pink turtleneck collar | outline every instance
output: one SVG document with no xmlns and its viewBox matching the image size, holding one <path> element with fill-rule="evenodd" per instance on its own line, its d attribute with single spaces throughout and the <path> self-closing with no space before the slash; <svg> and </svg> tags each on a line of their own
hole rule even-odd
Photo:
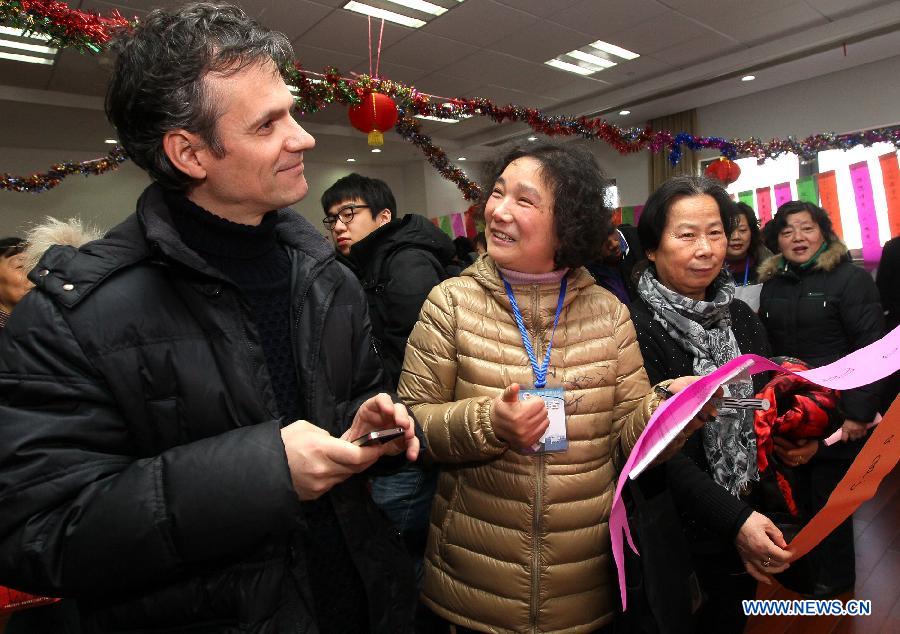
<svg viewBox="0 0 900 634">
<path fill-rule="evenodd" d="M 503 268 L 498 266 L 498 269 L 504 279 L 514 286 L 518 285 L 545 284 L 558 284 L 570 269 L 565 268 L 545 273 L 532 274 L 515 271 Z"/>
</svg>

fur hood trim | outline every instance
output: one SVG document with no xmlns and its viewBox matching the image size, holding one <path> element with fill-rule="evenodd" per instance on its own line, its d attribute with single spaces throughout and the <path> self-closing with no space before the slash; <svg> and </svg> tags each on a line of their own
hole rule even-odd
<svg viewBox="0 0 900 634">
<path fill-rule="evenodd" d="M 51 216 L 47 216 L 44 222 L 36 225 L 27 232 L 26 239 L 28 245 L 24 253 L 26 270 L 30 271 L 37 265 L 46 250 L 54 245 L 69 245 L 77 248 L 91 241 L 96 240 L 102 237 L 102 233 L 94 227 L 83 225 L 81 220 L 77 218 L 70 218 L 65 221 L 61 221 Z"/>
<path fill-rule="evenodd" d="M 836 239 L 831 242 L 827 248 L 819 257 L 817 261 L 812 268 L 816 270 L 821 270 L 827 272 L 836 268 L 840 262 L 847 258 L 849 253 L 847 247 L 841 240 Z M 784 260 L 782 254 L 777 254 L 765 260 L 758 268 L 759 282 L 763 283 L 775 277 L 780 271 L 784 269 Z"/>
</svg>

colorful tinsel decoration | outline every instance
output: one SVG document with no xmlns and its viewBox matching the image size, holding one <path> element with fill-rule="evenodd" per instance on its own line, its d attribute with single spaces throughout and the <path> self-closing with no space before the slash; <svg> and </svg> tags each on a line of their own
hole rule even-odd
<svg viewBox="0 0 900 634">
<path fill-rule="evenodd" d="M 463 194 L 464 199 L 471 201 L 477 201 L 481 194 L 481 188 L 474 182 L 469 180 L 464 172 L 450 162 L 445 152 L 440 148 L 434 145 L 430 137 L 422 133 L 418 123 L 410 114 L 399 107 L 400 116 L 395 129 L 400 136 L 420 149 L 428 162 L 446 179 L 454 182 Z"/>
<path fill-rule="evenodd" d="M 427 115 L 443 117 L 484 116 L 499 124 L 508 121 L 528 124 L 535 132 L 550 136 L 574 136 L 606 142 L 622 154 L 646 151 L 657 153 L 665 151 L 673 166 L 680 161 L 684 147 L 694 150 L 714 149 L 727 158 L 754 157 L 760 162 L 788 153 L 795 153 L 803 160 L 812 160 L 821 151 L 887 142 L 900 150 L 900 125 L 847 135 L 824 133 L 798 139 L 790 136 L 785 139 L 726 139 L 718 137 L 697 137 L 683 132 L 655 131 L 647 127 L 621 128 L 600 118 L 550 116 L 536 109 L 513 105 L 499 106 L 484 98 L 434 98 L 398 82 L 368 75 L 347 79 L 335 68 L 327 68 L 323 74 L 311 73 L 296 65 L 285 69 L 286 80 L 297 88 L 296 109 L 303 113 L 314 113 L 333 103 L 356 106 L 367 92 L 376 91 L 392 96 L 402 114 L 395 128 L 402 138 L 416 145 L 428 161 L 443 177 L 456 183 L 467 200 L 476 200 L 481 191 L 421 130 L 413 115 Z M 63 2 L 44 0 L 0 0 L 0 23 L 51 36 L 52 46 L 76 48 L 82 52 L 99 53 L 110 39 L 112 30 L 133 25 L 115 10 L 107 17 L 71 9 Z M 128 157 L 118 146 L 106 157 L 82 163 L 65 163 L 53 166 L 47 173 L 21 178 L 5 174 L 0 181 L 0 188 L 15 191 L 47 191 L 71 173 L 100 174 L 114 168 Z"/>
<path fill-rule="evenodd" d="M 43 0 L 0 0 L 0 23 L 16 28 L 22 29 L 27 33 L 36 33 L 50 36 L 49 45 L 59 48 L 75 48 L 83 53 L 99 53 L 110 38 L 113 30 L 132 25 L 117 10 L 113 10 L 108 17 L 72 9 L 62 2 Z"/>
<path fill-rule="evenodd" d="M 25 177 L 17 177 L 5 172 L 0 178 L 0 189 L 10 191 L 36 193 L 42 193 L 59 185 L 62 180 L 71 175 L 78 174 L 85 176 L 102 174 L 115 169 L 128 158 L 123 148 L 117 145 L 104 157 L 82 162 L 67 162 L 54 165 L 45 173 L 38 173 Z"/>
</svg>

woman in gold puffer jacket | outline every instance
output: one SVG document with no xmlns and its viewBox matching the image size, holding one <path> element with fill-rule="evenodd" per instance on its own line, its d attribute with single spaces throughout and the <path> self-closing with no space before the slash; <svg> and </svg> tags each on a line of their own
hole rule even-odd
<svg viewBox="0 0 900 634">
<path fill-rule="evenodd" d="M 659 401 L 651 391 L 627 308 L 580 267 L 601 242 L 610 213 L 603 204 L 604 181 L 591 154 L 566 146 L 547 144 L 511 150 L 497 163 L 485 209 L 488 252 L 459 277 L 447 280 L 430 292 L 409 341 L 398 391 L 425 430 L 431 456 L 442 466 L 438 489 L 432 506 L 422 601 L 438 616 L 463 628 L 494 632 L 594 632 L 613 622 L 618 600 L 607 525 L 617 473 Z M 564 387 L 567 449 L 559 453 L 530 453 L 523 449 L 541 438 L 549 423 L 541 399 L 517 400 L 518 389 L 535 385 L 534 365 L 529 360 L 504 281 L 515 298 L 539 368 L 552 340 L 547 385 Z M 674 392 L 692 381 L 680 378 L 669 386 Z M 558 327 L 553 329 L 559 303 Z"/>
</svg>

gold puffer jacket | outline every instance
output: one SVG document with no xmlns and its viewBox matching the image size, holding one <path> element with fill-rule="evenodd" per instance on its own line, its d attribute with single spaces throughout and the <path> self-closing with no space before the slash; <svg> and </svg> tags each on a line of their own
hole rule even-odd
<svg viewBox="0 0 900 634">
<path fill-rule="evenodd" d="M 441 617 L 467 627 L 494 632 L 589 632 L 613 620 L 618 598 L 610 547 L 608 520 L 616 478 L 614 462 L 621 466 L 658 403 L 650 388 L 628 310 L 582 268 L 568 272 L 568 290 L 552 347 L 548 385 L 562 384 L 566 389 L 567 452 L 523 456 L 494 435 L 490 419 L 491 401 L 513 382 L 533 386 L 533 373 L 495 263 L 486 255 L 457 277 L 445 281 L 431 291 L 409 339 L 399 387 L 400 397 L 410 406 L 426 432 L 430 453 L 442 469 L 432 509 L 425 565 L 424 602 Z M 513 286 L 537 358 L 543 360 L 557 306 L 558 284 Z"/>
</svg>

